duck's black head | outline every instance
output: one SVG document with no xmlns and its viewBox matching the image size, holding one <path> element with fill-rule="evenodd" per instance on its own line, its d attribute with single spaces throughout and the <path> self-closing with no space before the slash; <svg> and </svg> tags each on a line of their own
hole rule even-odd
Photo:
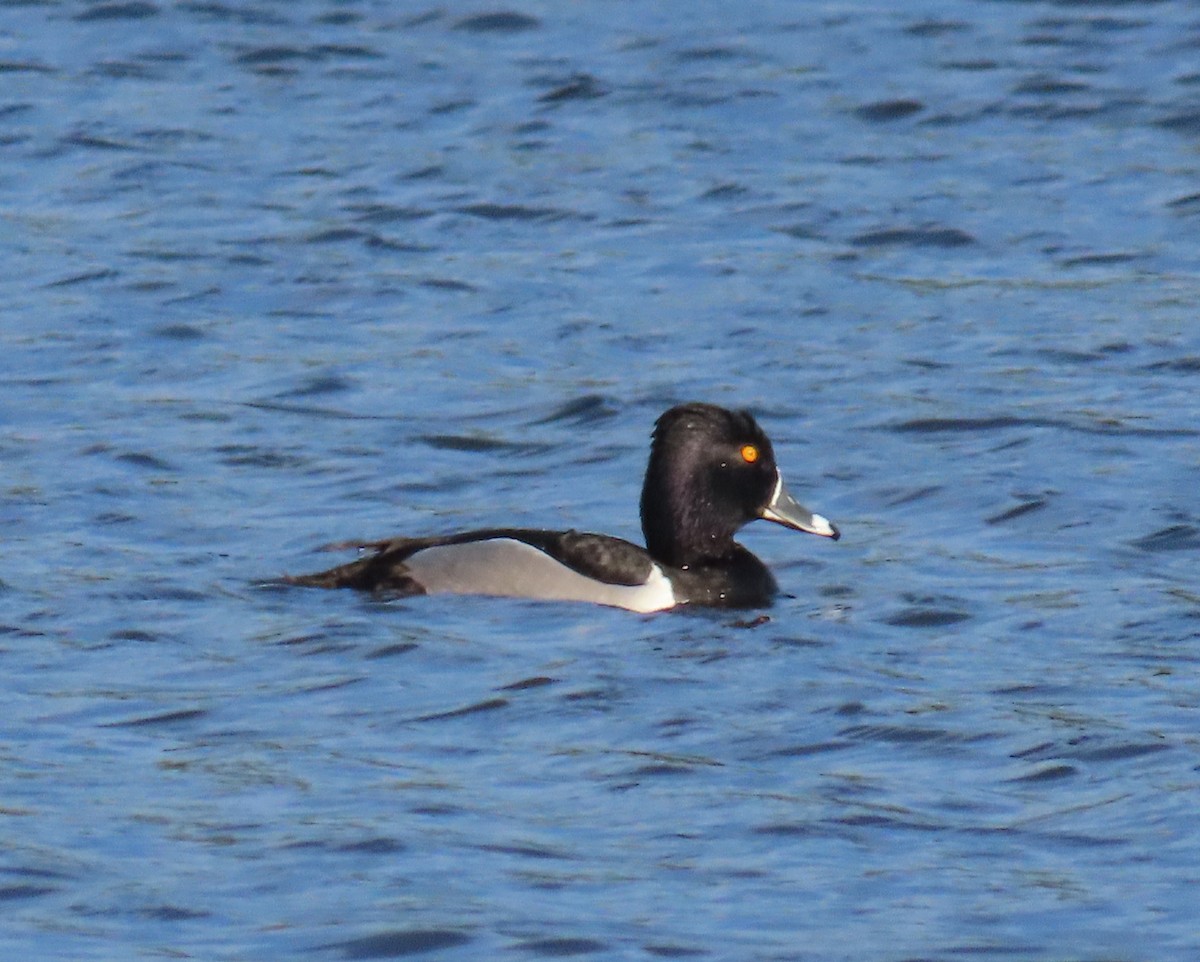
<svg viewBox="0 0 1200 962">
<path fill-rule="evenodd" d="M 701 403 L 688 403 L 670 409 L 657 420 L 641 500 L 641 516 L 647 549 L 653 557 L 677 568 L 718 561 L 736 550 L 732 535 L 750 520 L 762 518 L 833 539 L 840 537 L 837 529 L 824 518 L 801 507 L 787 492 L 777 467 L 771 442 L 750 414 Z"/>
</svg>

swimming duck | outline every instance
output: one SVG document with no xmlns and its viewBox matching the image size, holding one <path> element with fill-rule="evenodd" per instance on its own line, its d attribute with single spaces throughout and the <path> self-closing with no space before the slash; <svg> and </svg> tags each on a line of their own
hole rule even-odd
<svg viewBox="0 0 1200 962">
<path fill-rule="evenodd" d="M 352 588 L 396 596 L 447 593 L 593 602 L 640 612 L 662 611 L 682 604 L 739 608 L 768 606 L 779 587 L 765 564 L 733 538 L 738 529 L 757 517 L 837 541 L 840 532 L 829 520 L 802 507 L 785 488 L 769 439 L 748 411 L 732 411 L 706 403 L 687 403 L 669 409 L 656 421 L 640 504 L 645 549 L 618 537 L 573 531 L 503 528 L 476 530 L 443 536 L 392 539 L 349 545 L 370 552 L 360 559 L 315 574 L 284 577 L 288 584 L 327 588 Z"/>
</svg>

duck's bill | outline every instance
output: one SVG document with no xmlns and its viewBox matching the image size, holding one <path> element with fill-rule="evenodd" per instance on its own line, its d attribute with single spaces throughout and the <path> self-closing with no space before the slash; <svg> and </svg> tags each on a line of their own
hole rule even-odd
<svg viewBox="0 0 1200 962">
<path fill-rule="evenodd" d="M 823 516 L 810 511 L 797 502 L 787 490 L 780 474 L 771 501 L 762 510 L 760 514 L 762 518 L 791 528 L 836 540 L 841 536 L 836 526 Z"/>
</svg>

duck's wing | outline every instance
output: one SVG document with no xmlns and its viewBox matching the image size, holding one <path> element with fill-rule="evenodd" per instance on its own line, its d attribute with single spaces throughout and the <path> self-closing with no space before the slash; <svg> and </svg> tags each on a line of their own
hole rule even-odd
<svg viewBox="0 0 1200 962">
<path fill-rule="evenodd" d="M 361 542 L 353 541 L 326 545 L 321 549 L 330 551 L 355 549 L 364 552 L 363 556 L 353 561 L 311 574 L 299 575 L 284 575 L 280 580 L 285 584 L 308 587 L 333 588 L 346 588 L 399 595 L 413 595 L 426 593 L 423 587 L 412 579 L 404 566 L 404 561 L 415 552 L 434 546 L 447 540 L 435 537 L 419 538 L 397 538 L 378 541 Z"/>
<path fill-rule="evenodd" d="M 612 585 L 633 587 L 645 584 L 657 566 L 644 548 L 622 539 L 606 535 L 573 531 L 553 531 L 527 530 L 514 532 L 518 540 L 531 545 L 582 576 Z"/>
<path fill-rule="evenodd" d="M 643 611 L 661 610 L 676 604 L 670 582 L 644 549 L 621 539 L 596 534 L 530 529 L 490 529 L 443 537 L 393 539 L 359 545 L 370 553 L 355 561 L 319 573 L 286 578 L 289 584 L 331 588 L 347 587 L 396 595 L 448 593 L 496 595 L 554 600 L 579 600 Z"/>
</svg>

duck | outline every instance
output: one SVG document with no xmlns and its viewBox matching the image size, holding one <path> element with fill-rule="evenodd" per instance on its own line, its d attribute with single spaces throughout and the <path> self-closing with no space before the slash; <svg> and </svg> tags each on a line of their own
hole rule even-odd
<svg viewBox="0 0 1200 962">
<path fill-rule="evenodd" d="M 640 502 L 645 548 L 615 536 L 569 530 L 490 528 L 426 537 L 396 537 L 379 541 L 341 543 L 330 548 L 361 550 L 360 558 L 317 573 L 282 577 L 285 584 L 306 587 L 355 589 L 388 597 L 443 594 L 499 596 L 528 599 L 587 602 L 646 614 L 686 606 L 759 609 L 770 605 L 780 589 L 768 566 L 733 538 L 742 527 L 757 518 L 837 541 L 839 529 L 826 518 L 803 507 L 787 490 L 769 438 L 749 411 L 728 409 L 708 403 L 692 402 L 670 407 L 655 423 Z"/>
</svg>

